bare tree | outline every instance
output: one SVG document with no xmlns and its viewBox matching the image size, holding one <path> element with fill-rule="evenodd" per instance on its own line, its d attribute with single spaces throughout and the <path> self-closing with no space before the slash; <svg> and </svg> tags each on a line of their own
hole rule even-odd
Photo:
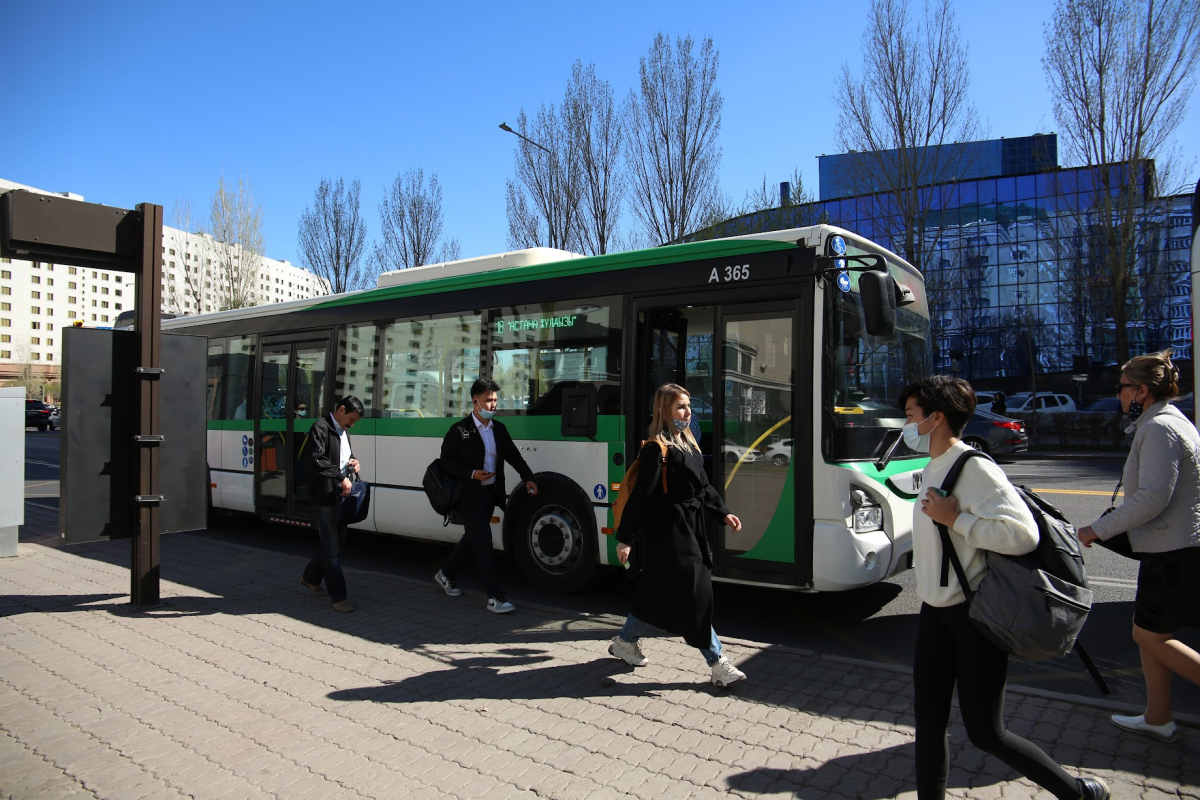
<svg viewBox="0 0 1200 800">
<path fill-rule="evenodd" d="M 452 252 L 457 259 L 458 242 L 454 239 L 438 244 L 443 232 L 442 191 L 437 174 L 432 172 L 427 183 L 422 169 L 416 168 L 397 175 L 382 201 L 379 208 L 381 219 L 382 241 L 376 244 L 373 259 L 379 271 L 404 269 L 452 259 L 443 257 Z"/>
<path fill-rule="evenodd" d="M 927 0 L 921 20 L 911 18 L 909 0 L 873 0 L 862 40 L 862 77 L 855 79 L 846 63 L 836 89 L 840 105 L 838 140 L 844 151 L 860 151 L 847 178 L 853 194 L 871 195 L 858 202 L 870 204 L 872 215 L 884 225 L 885 235 L 904 247 L 902 255 L 917 267 L 937 239 L 938 226 L 932 210 L 943 207 L 937 186 L 957 180 L 966 166 L 961 152 L 953 153 L 945 146 L 978 138 L 983 130 L 969 96 L 968 48 L 961 39 L 949 0 Z"/>
<path fill-rule="evenodd" d="M 253 186 L 243 174 L 233 186 L 227 184 L 223 175 L 211 204 L 210 232 L 213 239 L 214 281 L 215 300 L 220 310 L 236 309 L 253 305 L 255 301 L 258 276 L 264 251 L 261 207 L 254 201 Z"/>
<path fill-rule="evenodd" d="M 332 293 L 338 294 L 360 288 L 364 283 L 364 275 L 360 263 L 366 248 L 366 227 L 360 213 L 361 182 L 356 178 L 347 188 L 341 177 L 335 183 L 327 179 L 322 179 L 315 191 L 314 206 L 302 212 L 298 226 L 299 254 L 303 263 L 318 276 L 328 281 Z"/>
<path fill-rule="evenodd" d="M 577 220 L 577 240 L 588 254 L 604 254 L 612 249 L 618 238 L 617 229 L 624 189 L 624 177 L 620 169 L 623 132 L 611 84 L 597 78 L 593 63 L 586 66 L 577 60 L 572 66 L 572 76 L 567 88 L 564 106 L 570 125 L 571 140 L 580 163 L 580 182 L 581 207 Z"/>
<path fill-rule="evenodd" d="M 516 179 L 506 180 L 506 208 L 509 224 L 509 245 L 516 248 L 540 246 L 568 249 L 574 247 L 578 241 L 582 182 L 582 153 L 573 136 L 572 111 L 566 103 L 559 109 L 552 104 L 541 106 L 532 126 L 523 110 L 519 113 L 516 129 L 510 129 L 521 139 L 515 150 Z"/>
<path fill-rule="evenodd" d="M 786 200 L 781 196 L 780 189 L 774 184 L 768 184 L 765 172 L 760 186 L 747 192 L 739 213 L 747 214 L 765 210 L 809 204 L 816 201 L 811 193 L 804 185 L 802 172 L 798 167 L 793 170 L 792 176 L 788 182 L 788 196 Z"/>
<path fill-rule="evenodd" d="M 640 92 L 630 92 L 625 108 L 627 137 L 626 156 L 631 204 L 647 238 L 657 244 L 679 241 L 696 227 L 718 189 L 717 171 L 722 153 L 718 143 L 723 99 L 716 85 L 719 56 L 711 38 L 704 39 L 696 55 L 691 36 L 671 42 L 665 34 L 659 32 L 646 56 L 640 58 Z"/>
<path fill-rule="evenodd" d="M 1105 268 L 1104 277 L 1113 298 L 1110 309 L 1115 326 L 1117 364 L 1129 359 L 1127 298 L 1135 283 L 1134 271 L 1140 245 L 1139 214 L 1163 182 L 1161 166 L 1156 176 L 1154 161 L 1168 154 L 1170 140 L 1183 118 L 1194 85 L 1193 78 L 1200 52 L 1200 6 L 1193 0 L 1058 0 L 1053 17 L 1044 27 L 1045 53 L 1043 65 L 1054 101 L 1055 116 L 1070 159 L 1077 164 L 1094 168 L 1098 191 L 1088 193 L 1093 209 L 1090 219 Z"/>
<path fill-rule="evenodd" d="M 176 261 L 179 266 L 174 270 L 163 269 L 169 276 L 164 293 L 164 309 L 177 314 L 192 313 L 200 314 L 212 309 L 213 295 L 211 270 L 213 251 L 201 225 L 195 220 L 191 200 L 177 198 L 172 207 L 170 226 L 181 232 L 181 236 L 171 238 L 176 252 L 163 257 L 167 260 L 165 267 L 170 267 L 170 261 Z"/>
</svg>

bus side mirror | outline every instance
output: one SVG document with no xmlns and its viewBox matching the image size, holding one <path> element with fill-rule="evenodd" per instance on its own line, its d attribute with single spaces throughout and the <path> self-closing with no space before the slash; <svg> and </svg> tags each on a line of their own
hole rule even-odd
<svg viewBox="0 0 1200 800">
<path fill-rule="evenodd" d="M 897 300 L 894 279 L 886 272 L 872 270 L 859 273 L 859 290 L 864 310 L 867 333 L 872 336 L 890 336 L 895 333 Z"/>
</svg>

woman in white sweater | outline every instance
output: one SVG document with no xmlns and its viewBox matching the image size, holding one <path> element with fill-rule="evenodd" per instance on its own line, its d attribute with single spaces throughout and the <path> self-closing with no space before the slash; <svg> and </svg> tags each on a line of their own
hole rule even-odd
<svg viewBox="0 0 1200 800">
<path fill-rule="evenodd" d="M 1111 795 L 1103 780 L 1093 777 L 1074 778 L 1034 744 L 1007 730 L 1002 719 L 1008 655 L 980 633 L 969 619 L 965 596 L 943 553 L 935 522 L 945 526 L 973 590 L 987 576 L 986 550 L 1017 556 L 1037 547 L 1037 527 L 1028 509 L 999 467 L 988 459 L 974 458 L 965 463 L 952 495 L 943 497 L 938 488 L 959 456 L 970 449 L 959 438 L 976 405 L 975 393 L 965 380 L 935 375 L 908 386 L 898 400 L 907 415 L 903 435 L 908 448 L 932 456 L 921 477 L 925 490 L 914 513 L 913 544 L 917 591 L 921 601 L 914 667 L 917 795 L 921 800 L 944 799 L 948 772 L 947 730 L 956 683 L 962 719 L 972 742 L 1061 799 L 1106 800 Z"/>
<path fill-rule="evenodd" d="M 1139 646 L 1147 697 L 1143 715 L 1112 715 L 1113 723 L 1124 729 L 1170 741 L 1178 735 L 1171 708 L 1172 672 L 1200 685 L 1200 654 L 1174 637 L 1178 628 L 1200 626 L 1200 605 L 1195 596 L 1200 580 L 1200 438 L 1194 425 L 1167 401 L 1178 394 L 1178 372 L 1167 351 L 1137 357 L 1124 364 L 1118 390 L 1122 411 L 1128 414 L 1136 431 L 1121 479 L 1125 490 L 1123 504 L 1077 533 L 1085 547 L 1127 531 L 1132 550 L 1141 556 L 1133 622 L 1133 639 Z"/>
</svg>

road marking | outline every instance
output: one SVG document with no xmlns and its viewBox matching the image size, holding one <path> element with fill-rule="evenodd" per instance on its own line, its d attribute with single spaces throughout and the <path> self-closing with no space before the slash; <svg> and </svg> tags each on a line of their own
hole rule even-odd
<svg viewBox="0 0 1200 800">
<path fill-rule="evenodd" d="M 1101 576 L 1089 576 L 1088 581 L 1089 585 L 1097 585 L 1124 588 L 1137 588 L 1137 581 L 1129 579 L 1105 577 Z"/>
<path fill-rule="evenodd" d="M 1099 496 L 1111 497 L 1113 493 L 1109 491 L 1081 490 L 1058 489 L 1044 488 L 1034 488 L 1030 490 L 1037 493 L 1080 495 Z M 1118 492 L 1118 497 L 1123 497 L 1123 492 Z"/>
<path fill-rule="evenodd" d="M 45 462 L 30 460 L 26 460 L 25 463 L 30 464 L 41 466 L 50 467 L 57 469 L 59 469 L 60 465 L 55 463 Z"/>
</svg>

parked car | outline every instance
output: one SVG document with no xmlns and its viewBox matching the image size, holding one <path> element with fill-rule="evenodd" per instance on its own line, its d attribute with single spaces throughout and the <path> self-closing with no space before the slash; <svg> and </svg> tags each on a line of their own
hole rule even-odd
<svg viewBox="0 0 1200 800">
<path fill-rule="evenodd" d="M 60 407 L 52 407 L 51 411 L 49 424 L 52 431 L 61 427 L 61 411 Z"/>
<path fill-rule="evenodd" d="M 977 450 L 990 455 L 1006 454 L 1027 451 L 1030 445 L 1024 422 L 995 414 L 987 411 L 981 411 L 977 408 L 964 429 L 962 441 Z"/>
<path fill-rule="evenodd" d="M 751 463 L 756 462 L 762 459 L 762 454 L 759 450 L 750 448 L 736 443 L 729 439 L 724 439 L 722 446 L 722 450 L 726 462 L 732 463 L 740 460 L 744 462 Z"/>
<path fill-rule="evenodd" d="M 45 431 L 52 426 L 50 409 L 40 400 L 26 399 L 26 427 L 35 427 L 40 431 Z"/>
<path fill-rule="evenodd" d="M 1119 414 L 1121 411 L 1119 398 L 1115 396 L 1101 398 L 1095 401 L 1081 411 L 1081 413 L 1092 414 Z"/>
<path fill-rule="evenodd" d="M 1075 412 L 1077 408 L 1075 401 L 1069 395 L 1049 392 L 1039 392 L 1036 396 L 1036 405 L 1034 405 L 1035 398 L 1028 393 L 1021 393 L 1013 395 L 1007 399 L 1007 409 L 1009 413 L 1023 413 L 1036 412 L 1040 414 L 1047 414 Z"/>
<path fill-rule="evenodd" d="M 771 444 L 766 448 L 763 454 L 764 458 L 771 463 L 777 466 L 786 466 L 790 461 L 792 457 L 793 443 L 793 439 L 785 439 Z"/>
<path fill-rule="evenodd" d="M 980 391 L 976 391 L 976 410 L 990 411 L 995 397 L 995 392 Z"/>
</svg>

